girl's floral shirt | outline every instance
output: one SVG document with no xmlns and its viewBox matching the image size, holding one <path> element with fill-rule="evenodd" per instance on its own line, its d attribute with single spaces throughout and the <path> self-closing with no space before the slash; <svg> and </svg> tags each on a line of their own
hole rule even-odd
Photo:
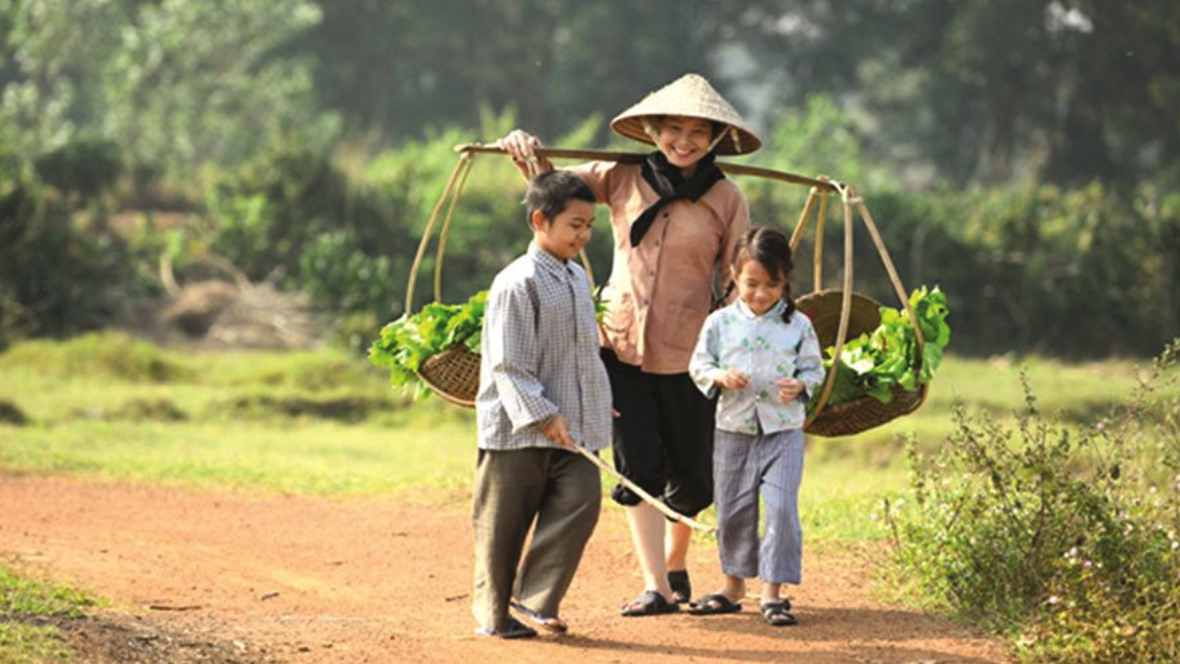
<svg viewBox="0 0 1180 664">
<path fill-rule="evenodd" d="M 738 369 L 750 379 L 746 388 L 722 390 L 717 408 L 716 427 L 721 430 L 749 434 L 770 433 L 803 427 L 805 420 L 805 403 L 822 383 L 825 376 L 819 343 L 808 316 L 796 311 L 786 323 L 781 316 L 786 306 L 782 301 L 760 316 L 754 314 L 742 300 L 737 301 L 710 314 L 703 327 L 689 367 L 690 376 L 705 395 L 712 398 L 720 389 L 713 381 L 731 369 Z M 781 403 L 775 382 L 783 378 L 797 378 L 805 384 L 805 390 L 788 403 Z"/>
</svg>

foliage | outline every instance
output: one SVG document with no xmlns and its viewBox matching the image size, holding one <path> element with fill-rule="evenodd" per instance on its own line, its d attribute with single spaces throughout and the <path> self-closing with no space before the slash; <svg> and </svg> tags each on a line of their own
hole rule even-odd
<svg viewBox="0 0 1180 664">
<path fill-rule="evenodd" d="M 417 372 L 428 358 L 461 342 L 474 352 L 478 352 L 480 347 L 483 317 L 487 294 L 486 290 L 473 295 L 464 305 L 449 305 L 436 302 L 427 305 L 414 315 L 406 314 L 382 328 L 380 338 L 374 341 L 370 349 L 369 360 L 375 365 L 389 369 L 391 383 L 395 385 L 415 384 L 419 397 L 428 394 L 428 388 L 418 380 Z"/>
<path fill-rule="evenodd" d="M 308 136 L 329 137 L 335 132 L 332 119 L 316 110 L 306 64 L 297 58 L 278 58 L 276 49 L 319 21 L 319 9 L 307 0 L 189 1 L 77 0 L 66 3 L 44 0 L 12 0 L 3 7 L 10 20 L 5 38 L 13 60 L 0 110 L 0 124 L 27 158 L 62 146 L 78 132 L 112 140 L 125 152 L 125 163 L 163 168 L 176 182 L 195 183 L 203 165 L 212 162 L 229 168 L 265 145 L 281 130 L 300 126 Z"/>
<path fill-rule="evenodd" d="M 1046 417 L 1039 410 L 1027 380 L 1023 380 L 1026 402 L 1013 428 L 956 408 L 956 427 L 945 446 L 929 460 L 910 445 L 911 489 L 906 501 L 890 505 L 898 574 L 914 577 L 927 595 L 960 614 L 1019 638 L 1017 645 L 1036 661 L 1175 661 L 1180 653 L 1180 460 L 1180 397 L 1160 398 L 1180 367 L 1180 341 L 1172 341 L 1124 404 L 1079 433 Z"/>
<path fill-rule="evenodd" d="M 922 354 L 919 358 L 916 334 L 905 309 L 880 308 L 881 322 L 876 330 L 848 341 L 843 347 L 829 403 L 834 405 L 869 396 L 883 403 L 892 402 L 894 387 L 910 391 L 931 381 L 950 339 L 950 328 L 946 321 L 948 314 L 945 295 L 936 287 L 930 291 L 924 286 L 912 292 L 909 302 L 915 313 L 924 341 Z M 824 368 L 831 373 L 835 346 L 825 349 Z"/>
<path fill-rule="evenodd" d="M 355 235 L 341 230 L 323 234 L 313 239 L 300 256 L 300 274 L 303 282 L 318 303 L 331 307 L 334 311 L 346 314 L 368 311 L 386 311 L 394 300 L 395 287 L 391 278 L 391 259 L 385 255 L 372 256 L 364 252 Z"/>
<path fill-rule="evenodd" d="M 858 124 L 873 140 L 866 153 L 896 171 L 921 171 L 923 181 L 1004 183 L 1042 177 L 1051 182 L 1077 184 L 1098 178 L 1107 182 L 1136 183 L 1175 162 L 1180 152 L 1180 137 L 1173 114 L 1180 92 L 1176 70 L 1166 64 L 1177 45 L 1177 6 L 1168 0 L 1144 0 L 1128 3 L 1004 0 L 986 3 L 949 3 L 944 0 L 917 0 L 910 2 L 803 0 L 788 7 L 753 7 L 746 12 L 744 39 L 754 61 L 774 71 L 774 63 L 792 63 L 767 90 L 777 105 L 797 103 L 803 95 L 824 92 L 840 97 L 848 107 L 857 109 Z"/>
<path fill-rule="evenodd" d="M 118 308 L 118 297 L 135 292 L 134 272 L 129 269 L 129 251 L 123 240 L 103 228 L 87 229 L 71 204 L 42 185 L 33 177 L 22 175 L 14 182 L 5 183 L 7 188 L 0 196 L 0 340 L 28 335 L 63 334 L 97 327 Z"/>
<path fill-rule="evenodd" d="M 384 317 L 391 312 L 396 274 L 410 258 L 396 249 L 410 246 L 404 203 L 395 197 L 386 197 L 372 187 L 352 181 L 328 153 L 300 140 L 299 134 L 292 134 L 262 150 L 239 169 L 218 176 L 206 199 L 213 226 L 205 234 L 204 244 L 216 254 L 224 256 L 255 280 L 277 274 L 285 276 L 289 286 L 308 289 L 322 306 L 340 314 L 366 310 Z"/>
<path fill-rule="evenodd" d="M 956 318 L 956 349 L 974 355 L 1031 352 L 1065 358 L 1103 357 L 1111 354 L 1145 356 L 1163 345 L 1180 325 L 1180 220 L 1180 195 L 1147 185 L 1127 194 L 1095 184 L 1075 190 L 1045 185 L 987 189 L 945 190 L 918 195 L 886 190 L 862 192 L 904 283 L 940 283 Z M 896 299 L 876 251 L 862 249 L 869 238 L 857 227 L 854 269 L 858 291 L 883 302 Z M 824 287 L 830 287 L 842 268 L 843 225 L 829 217 L 824 242 Z M 806 236 L 797 256 L 810 256 L 812 240 Z M 829 216 L 838 218 L 837 204 L 829 204 Z"/>
<path fill-rule="evenodd" d="M 75 194 L 85 199 L 96 197 L 105 192 L 112 190 L 123 169 L 122 154 L 118 145 L 106 140 L 76 140 L 38 157 L 34 163 L 39 179 L 66 194 Z"/>
</svg>

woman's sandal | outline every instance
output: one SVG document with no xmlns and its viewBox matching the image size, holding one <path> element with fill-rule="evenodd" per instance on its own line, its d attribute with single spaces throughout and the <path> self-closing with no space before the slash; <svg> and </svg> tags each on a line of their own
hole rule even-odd
<svg viewBox="0 0 1180 664">
<path fill-rule="evenodd" d="M 687 612 L 693 615 L 715 615 L 735 613 L 741 611 L 741 604 L 732 601 L 722 594 L 712 594 L 700 598 L 690 603 Z"/>
<path fill-rule="evenodd" d="M 797 622 L 796 618 L 789 612 L 791 607 L 790 601 L 785 599 L 780 601 L 763 603 L 760 608 L 763 619 L 766 624 L 778 627 L 795 625 Z"/>
<path fill-rule="evenodd" d="M 679 608 L 678 603 L 667 600 L 659 591 L 648 590 L 631 602 L 623 606 L 621 610 L 621 615 L 631 617 L 657 615 L 677 612 Z"/>
<path fill-rule="evenodd" d="M 667 572 L 667 579 L 672 592 L 673 599 L 679 604 L 686 603 L 690 601 L 692 594 L 692 587 L 687 570 L 676 570 Z"/>
</svg>

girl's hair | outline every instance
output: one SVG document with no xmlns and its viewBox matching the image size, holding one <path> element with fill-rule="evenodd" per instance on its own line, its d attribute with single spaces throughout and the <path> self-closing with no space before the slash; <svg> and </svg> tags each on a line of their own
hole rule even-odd
<svg viewBox="0 0 1180 664">
<path fill-rule="evenodd" d="M 788 236 L 781 230 L 769 227 L 752 227 L 736 244 L 732 262 L 732 267 L 735 274 L 740 273 L 742 266 L 749 260 L 757 261 L 774 278 L 782 279 L 784 283 L 781 299 L 787 304 L 782 317 L 784 322 L 790 322 L 791 316 L 796 308 L 790 293 L 790 281 L 793 275 L 793 265 L 792 252 Z"/>
</svg>

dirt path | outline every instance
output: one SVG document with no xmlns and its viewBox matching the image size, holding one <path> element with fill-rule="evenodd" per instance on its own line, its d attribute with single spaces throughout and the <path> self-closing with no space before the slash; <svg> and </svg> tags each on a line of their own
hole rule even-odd
<svg viewBox="0 0 1180 664">
<path fill-rule="evenodd" d="M 804 584 L 793 594 L 800 625 L 786 630 L 764 626 L 749 600 L 743 613 L 706 619 L 684 615 L 624 619 L 616 608 L 640 589 L 623 520 L 618 511 L 606 510 L 562 610 L 573 632 L 524 642 L 491 641 L 474 637 L 469 605 L 471 559 L 470 528 L 465 506 L 425 507 L 377 499 L 327 500 L 289 497 L 267 498 L 0 473 L 0 556 L 82 586 L 115 603 L 94 622 L 69 627 L 70 640 L 94 661 L 387 662 L 455 661 L 587 662 L 780 661 L 803 662 L 1005 662 L 1002 646 L 949 622 L 869 601 L 863 563 L 855 555 L 807 554 Z M 719 582 L 712 546 L 698 546 L 689 565 L 698 591 Z"/>
</svg>

